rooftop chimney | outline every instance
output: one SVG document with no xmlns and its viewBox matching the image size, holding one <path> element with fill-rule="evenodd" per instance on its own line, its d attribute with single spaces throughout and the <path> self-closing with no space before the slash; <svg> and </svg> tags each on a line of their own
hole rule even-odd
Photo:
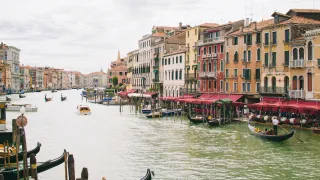
<svg viewBox="0 0 320 180">
<path fill-rule="evenodd" d="M 179 22 L 179 28 L 180 30 L 182 26 L 182 22 Z"/>
<path fill-rule="evenodd" d="M 253 22 L 254 26 L 254 29 L 257 30 L 257 22 Z"/>
<path fill-rule="evenodd" d="M 243 26 L 240 26 L 240 32 L 243 32 Z"/>
<path fill-rule="evenodd" d="M 249 18 L 246 18 L 245 23 L 245 27 L 248 27 L 250 22 Z"/>
</svg>

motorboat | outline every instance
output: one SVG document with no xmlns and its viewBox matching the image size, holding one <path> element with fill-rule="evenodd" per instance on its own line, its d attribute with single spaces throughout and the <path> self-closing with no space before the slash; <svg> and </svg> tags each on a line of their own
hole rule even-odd
<svg viewBox="0 0 320 180">
<path fill-rule="evenodd" d="M 27 113 L 28 112 L 37 112 L 38 109 L 39 108 L 30 104 L 7 104 L 6 107 L 6 111 L 20 111 L 21 107 L 24 106 Z"/>
<path fill-rule="evenodd" d="M 91 115 L 91 110 L 89 106 L 85 105 L 79 105 L 78 107 L 77 105 L 77 110 L 79 115 Z"/>
</svg>

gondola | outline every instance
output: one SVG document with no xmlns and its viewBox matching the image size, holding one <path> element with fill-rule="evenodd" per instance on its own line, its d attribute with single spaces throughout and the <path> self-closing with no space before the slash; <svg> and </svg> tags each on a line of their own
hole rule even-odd
<svg viewBox="0 0 320 180">
<path fill-rule="evenodd" d="M 51 98 L 47 98 L 46 94 L 45 96 L 45 102 L 50 101 L 52 101 L 52 96 Z"/>
<path fill-rule="evenodd" d="M 27 96 L 20 94 L 19 93 L 19 98 L 25 98 Z"/>
<path fill-rule="evenodd" d="M 68 97 L 63 97 L 61 93 L 61 101 L 65 101 L 67 98 Z"/>
<path fill-rule="evenodd" d="M 29 158 L 31 154 L 35 154 L 35 156 L 38 152 L 39 153 L 41 147 L 41 143 L 38 142 L 36 147 L 33 149 L 27 152 L 27 158 Z M 12 156 L 9 157 L 11 158 L 6 157 L 6 162 L 15 163 L 16 161 L 16 155 L 12 155 Z M 21 153 L 18 153 L 18 157 L 19 161 L 22 161 L 23 159 L 23 152 L 19 152 Z M 0 157 L 0 164 L 4 164 L 4 157 Z"/>
<path fill-rule="evenodd" d="M 58 91 L 54 89 L 53 88 L 51 92 L 54 93 Z"/>
<path fill-rule="evenodd" d="M 218 119 L 213 119 L 215 118 L 212 119 L 207 121 L 208 125 L 211 126 L 219 126 L 220 124 L 220 120 Z"/>
<path fill-rule="evenodd" d="M 64 163 L 64 156 L 66 152 L 64 152 L 61 156 L 53 160 L 49 160 L 45 162 L 40 164 L 41 165 L 37 165 L 37 173 L 40 173 L 55 167 L 63 163 Z M 4 179 L 13 180 L 17 178 L 17 169 L 15 168 L 2 168 L 4 169 L 0 169 L 0 174 L 3 174 L 4 178 Z M 23 169 L 19 169 L 19 176 L 20 178 L 23 177 Z M 30 176 L 31 172 L 31 168 L 29 167 L 28 167 L 28 173 Z"/>
<path fill-rule="evenodd" d="M 139 180 L 152 180 L 152 176 L 154 176 L 154 172 L 149 169 L 147 169 L 147 171 L 146 175 L 142 178 Z"/>
<path fill-rule="evenodd" d="M 197 124 L 201 123 L 205 123 L 206 121 L 206 120 L 202 118 L 203 119 L 192 118 L 189 114 L 188 112 L 188 116 L 187 114 L 189 121 L 190 119 L 190 122 Z"/>
<path fill-rule="evenodd" d="M 11 98 L 7 97 L 6 96 L 6 101 L 11 101 Z"/>
<path fill-rule="evenodd" d="M 248 127 L 249 129 L 252 133 L 254 135 L 263 139 L 265 139 L 271 141 L 275 141 L 279 142 L 284 141 L 290 138 L 294 135 L 295 131 L 296 130 L 292 130 L 288 133 L 281 135 L 267 135 L 261 132 L 255 132 L 256 128 L 248 123 Z"/>
</svg>

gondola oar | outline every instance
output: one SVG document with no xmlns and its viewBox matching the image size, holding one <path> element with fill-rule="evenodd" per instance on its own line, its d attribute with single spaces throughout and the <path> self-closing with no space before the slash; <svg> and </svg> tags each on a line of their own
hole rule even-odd
<svg viewBox="0 0 320 180">
<path fill-rule="evenodd" d="M 286 133 L 289 133 L 287 130 L 282 127 L 283 126 L 278 125 L 279 127 L 283 129 Z M 297 136 L 296 139 L 297 139 L 301 142 L 302 142 L 304 141 L 300 140 Z"/>
</svg>

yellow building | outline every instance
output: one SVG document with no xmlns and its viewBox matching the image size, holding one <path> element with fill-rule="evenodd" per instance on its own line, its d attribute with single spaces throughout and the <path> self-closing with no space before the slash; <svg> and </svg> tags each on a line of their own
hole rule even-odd
<svg viewBox="0 0 320 180">
<path fill-rule="evenodd" d="M 256 22 L 249 23 L 249 19 L 246 19 L 238 28 L 236 27 L 233 28 L 235 31 L 228 34 L 225 39 L 225 45 L 226 49 L 225 58 L 226 65 L 225 70 L 225 93 L 232 93 L 247 94 L 248 99 L 252 98 L 256 98 L 260 97 L 259 92 L 261 80 L 262 63 L 261 44 L 261 29 L 267 26 L 271 23 L 270 20 L 266 21 Z"/>
<path fill-rule="evenodd" d="M 127 54 L 128 60 L 126 63 L 127 69 L 127 84 L 126 89 L 129 90 L 133 89 L 133 87 L 132 72 L 134 64 L 138 61 L 139 51 L 140 50 L 136 50 L 132 51 Z"/>
<path fill-rule="evenodd" d="M 212 23 L 205 23 L 198 26 L 190 28 L 186 31 L 186 47 L 185 76 L 185 93 L 193 93 L 197 91 L 199 87 L 197 84 L 198 84 L 197 80 L 197 76 L 198 70 L 197 72 L 198 62 L 197 60 L 198 52 L 197 44 L 200 39 L 200 34 L 205 30 L 212 27 L 218 26 L 218 24 Z"/>
<path fill-rule="evenodd" d="M 294 40 L 290 43 L 291 47 L 290 50 L 291 56 L 289 64 L 290 80 L 291 78 L 290 85 L 289 95 L 291 98 L 312 99 L 320 99 L 320 82 L 319 84 L 320 76 L 320 29 L 314 29 L 316 30 L 307 31 L 303 36 L 298 38 Z"/>
</svg>

